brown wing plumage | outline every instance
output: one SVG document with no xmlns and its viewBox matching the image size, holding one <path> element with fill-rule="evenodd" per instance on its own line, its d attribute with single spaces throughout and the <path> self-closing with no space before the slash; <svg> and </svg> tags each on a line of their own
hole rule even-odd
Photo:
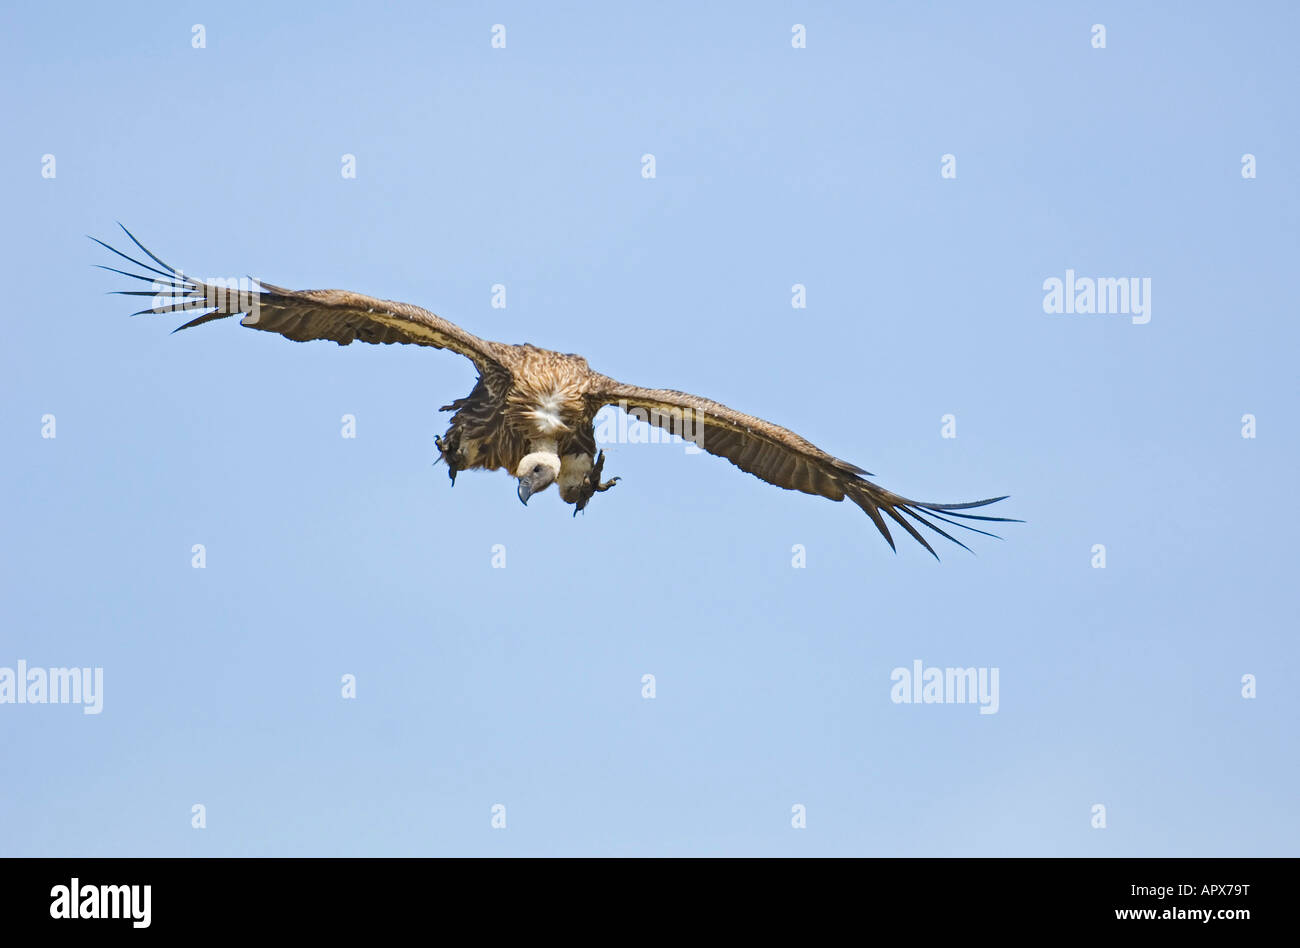
<svg viewBox="0 0 1300 948">
<path fill-rule="evenodd" d="M 159 267 L 148 265 L 94 238 L 90 238 L 150 274 L 132 273 L 111 267 L 103 268 L 153 284 L 151 291 L 117 291 L 123 295 L 154 297 L 154 306 L 134 315 L 180 312 L 200 314 L 174 331 L 178 331 L 232 315 L 244 315 L 243 325 L 280 334 L 294 341 L 331 340 L 343 346 L 358 341 L 375 344 L 398 343 L 422 345 L 454 351 L 474 361 L 481 371 L 501 369 L 496 344 L 479 338 L 431 312 L 414 305 L 375 298 L 344 290 L 291 290 L 253 279 L 241 287 L 202 281 L 173 268 L 151 253 L 123 227 L 130 240 Z"/>
<path fill-rule="evenodd" d="M 121 291 L 126 295 L 153 297 L 153 306 L 140 313 L 197 313 L 181 330 L 233 315 L 244 315 L 243 324 L 297 341 L 328 339 L 344 346 L 352 342 L 417 344 L 454 351 L 474 361 L 492 397 L 475 408 L 485 426 L 494 418 L 506 390 L 522 380 L 513 354 L 530 349 L 485 341 L 420 307 L 340 290 L 290 290 L 256 280 L 241 288 L 195 279 L 164 263 L 123 228 L 134 244 L 156 267 L 95 241 L 150 275 L 107 267 L 103 268 L 153 284 L 149 290 Z M 912 521 L 968 549 L 932 520 L 994 537 L 964 521 L 1018 522 L 1003 518 L 961 512 L 1006 499 L 1001 496 L 962 504 L 923 503 L 907 499 L 866 480 L 867 471 L 824 452 L 792 431 L 699 396 L 671 390 L 633 387 L 588 371 L 582 362 L 582 387 L 587 423 L 598 408 L 609 403 L 641 413 L 649 423 L 697 442 L 700 447 L 769 483 L 839 501 L 847 497 L 864 510 L 893 549 L 894 542 L 884 517 L 892 519 L 933 555 L 938 556 Z M 690 425 L 682 425 L 683 413 L 689 413 Z"/>
<path fill-rule="evenodd" d="M 696 442 L 705 452 L 725 458 L 739 468 L 773 485 L 841 501 L 847 496 L 868 515 L 892 548 L 895 544 L 882 513 L 896 522 L 937 559 L 934 550 L 911 520 L 968 549 L 965 544 L 934 523 L 932 519 L 988 536 L 997 536 L 949 517 L 980 521 L 1017 522 L 1009 519 L 959 512 L 1005 500 L 1005 496 L 958 504 L 925 503 L 907 499 L 864 479 L 871 473 L 826 453 L 797 434 L 765 420 L 741 413 L 710 399 L 673 390 L 641 388 L 606 379 L 591 394 L 593 409 L 606 404 L 633 410 L 641 420 Z"/>
</svg>

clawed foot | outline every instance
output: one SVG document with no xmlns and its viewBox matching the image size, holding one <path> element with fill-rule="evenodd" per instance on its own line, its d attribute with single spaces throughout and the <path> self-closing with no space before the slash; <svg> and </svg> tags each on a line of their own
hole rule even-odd
<svg viewBox="0 0 1300 948">
<path fill-rule="evenodd" d="M 460 468 L 456 464 L 454 456 L 451 452 L 449 441 L 440 436 L 435 436 L 435 445 L 439 451 L 441 460 L 447 464 L 449 475 L 454 487 L 456 476 Z"/>
<path fill-rule="evenodd" d="M 615 477 L 603 483 L 600 479 L 603 470 L 604 452 L 600 451 L 593 466 L 586 475 L 581 485 L 580 496 L 575 504 L 574 517 L 580 511 L 584 510 L 591 498 L 595 493 L 607 491 L 615 485 L 621 478 Z"/>
</svg>

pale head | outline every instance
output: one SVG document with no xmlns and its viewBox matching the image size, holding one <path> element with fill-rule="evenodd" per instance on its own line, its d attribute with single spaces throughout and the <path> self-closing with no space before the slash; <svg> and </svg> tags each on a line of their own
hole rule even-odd
<svg viewBox="0 0 1300 948">
<path fill-rule="evenodd" d="M 560 472 L 561 464 L 558 455 L 552 452 L 539 451 L 528 454 L 520 462 L 516 470 L 518 481 L 518 495 L 522 503 L 526 505 L 530 496 L 544 490 L 557 480 Z"/>
</svg>

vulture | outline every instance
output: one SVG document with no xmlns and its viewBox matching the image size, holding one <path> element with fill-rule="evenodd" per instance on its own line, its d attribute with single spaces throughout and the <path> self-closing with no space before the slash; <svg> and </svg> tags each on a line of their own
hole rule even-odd
<svg viewBox="0 0 1300 948">
<path fill-rule="evenodd" d="M 968 512 L 1004 500 L 1005 496 L 962 503 L 927 503 L 910 500 L 869 481 L 870 472 L 827 453 L 790 430 L 698 395 L 626 384 L 591 370 L 583 356 L 485 340 L 418 306 L 337 289 L 293 290 L 251 278 L 245 282 L 200 280 L 166 264 L 119 224 L 128 238 L 156 267 L 94 238 L 89 238 L 145 273 L 100 266 L 106 270 L 153 284 L 150 289 L 112 291 L 122 295 L 153 297 L 152 307 L 133 314 L 198 313 L 173 332 L 241 314 L 241 325 L 298 341 L 331 340 L 342 346 L 357 341 L 374 344 L 404 343 L 450 350 L 472 360 L 480 376 L 469 395 L 439 409 L 454 412 L 447 431 L 434 442 L 453 482 L 460 470 L 505 470 L 515 478 L 521 503 L 555 485 L 560 498 L 577 512 L 585 509 L 595 494 L 610 490 L 620 478 L 603 479 L 604 453 L 597 449 L 592 423 L 599 409 L 609 404 L 687 441 L 772 485 L 840 501 L 847 497 L 865 512 L 892 549 L 896 549 L 888 521 L 892 521 L 938 559 L 920 526 L 970 550 L 939 524 L 997 537 L 965 521 L 1021 522 Z"/>
</svg>

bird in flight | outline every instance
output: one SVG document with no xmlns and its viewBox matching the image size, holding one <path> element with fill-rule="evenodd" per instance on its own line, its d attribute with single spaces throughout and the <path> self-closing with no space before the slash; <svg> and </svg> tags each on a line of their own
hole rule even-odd
<svg viewBox="0 0 1300 948">
<path fill-rule="evenodd" d="M 968 513 L 1006 498 L 998 497 L 958 504 L 926 503 L 910 500 L 866 480 L 871 473 L 824 452 L 794 432 L 697 395 L 625 384 L 591 370 L 582 356 L 485 340 L 418 306 L 375 298 L 344 290 L 291 290 L 261 281 L 203 281 L 165 264 L 122 226 L 127 237 L 156 267 L 90 238 L 146 273 L 134 273 L 108 266 L 101 268 L 153 284 L 149 290 L 113 291 L 123 295 L 153 297 L 154 306 L 134 314 L 199 313 L 175 331 L 242 314 L 241 325 L 279 334 L 293 341 L 330 340 L 345 346 L 357 340 L 374 344 L 405 343 L 454 351 L 474 362 L 480 377 L 469 395 L 439 409 L 454 412 L 446 433 L 434 441 L 453 481 L 460 470 L 507 470 L 517 481 L 517 495 L 523 503 L 555 484 L 562 501 L 583 511 L 595 494 L 610 490 L 620 478 L 603 479 L 604 453 L 596 448 L 592 421 L 603 406 L 614 405 L 640 420 L 680 437 L 772 485 L 841 501 L 847 497 L 870 517 L 891 548 L 895 548 L 886 516 L 938 558 L 918 525 L 970 550 L 935 521 L 989 536 L 997 536 L 963 521 L 1020 522 L 1007 518 Z"/>
</svg>

